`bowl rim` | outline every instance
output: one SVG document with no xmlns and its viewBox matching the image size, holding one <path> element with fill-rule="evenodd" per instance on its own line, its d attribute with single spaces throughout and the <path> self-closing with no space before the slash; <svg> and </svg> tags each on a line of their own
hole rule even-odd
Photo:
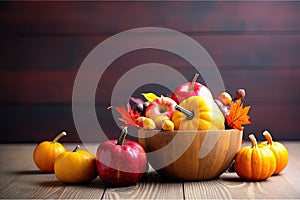
<svg viewBox="0 0 300 200">
<path fill-rule="evenodd" d="M 157 132 L 169 132 L 173 133 L 178 132 L 223 132 L 225 131 L 228 132 L 226 131 L 230 132 L 232 131 L 237 132 L 241 132 L 244 130 L 232 129 L 216 130 L 169 130 L 155 129 L 151 130 L 149 129 L 145 129 L 140 127 L 139 129 L 138 127 L 138 131 L 143 130 L 141 131 L 150 132 L 154 131 Z"/>
<path fill-rule="evenodd" d="M 233 129 L 215 130 L 170 130 L 172 131 L 166 130 L 160 130 L 156 129 L 152 130 L 142 128 L 138 128 L 138 138 L 140 138 L 142 134 L 147 134 L 147 137 L 143 137 L 141 138 L 146 138 L 154 136 L 158 134 L 172 134 L 183 133 L 200 134 L 219 133 L 217 132 L 224 133 L 228 133 L 228 132 L 236 134 L 243 134 L 243 130 Z"/>
</svg>

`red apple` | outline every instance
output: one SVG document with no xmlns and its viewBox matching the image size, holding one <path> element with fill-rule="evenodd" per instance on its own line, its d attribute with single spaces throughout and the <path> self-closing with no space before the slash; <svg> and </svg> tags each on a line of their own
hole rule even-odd
<svg viewBox="0 0 300 200">
<path fill-rule="evenodd" d="M 196 73 L 192 81 L 190 82 L 184 83 L 178 86 L 174 91 L 171 97 L 177 104 L 181 103 L 181 102 L 189 97 L 194 96 L 204 96 L 213 99 L 212 95 L 209 89 L 205 86 L 195 81 L 198 77 L 200 75 Z"/>
<path fill-rule="evenodd" d="M 170 119 L 171 119 L 175 110 L 175 107 L 177 104 L 174 100 L 169 97 L 165 97 L 161 96 L 163 97 L 159 97 L 150 103 L 150 104 L 147 108 L 145 114 L 146 117 L 153 119 L 158 116 L 166 116 Z"/>
<path fill-rule="evenodd" d="M 146 170 L 147 162 L 146 154 L 142 146 L 138 143 L 134 141 L 129 140 L 125 140 L 127 133 L 127 126 L 122 131 L 119 140 L 109 140 L 99 145 L 97 149 L 96 156 L 96 163 L 99 176 L 103 183 L 107 185 L 114 186 L 129 186 L 134 184 L 141 180 Z"/>
</svg>

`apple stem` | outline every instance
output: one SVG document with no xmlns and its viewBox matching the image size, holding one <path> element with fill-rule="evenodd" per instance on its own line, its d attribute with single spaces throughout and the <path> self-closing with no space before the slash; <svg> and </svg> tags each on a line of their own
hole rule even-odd
<svg viewBox="0 0 300 200">
<path fill-rule="evenodd" d="M 186 109 L 178 105 L 177 106 L 176 104 L 175 109 L 181 112 L 186 115 L 187 119 L 189 120 L 193 119 L 194 115 L 194 113 L 193 112 Z"/>
<path fill-rule="evenodd" d="M 73 152 L 77 152 L 80 147 L 80 145 L 77 145 L 73 151 Z"/>
<path fill-rule="evenodd" d="M 117 145 L 122 145 L 120 146 L 124 145 L 125 139 L 128 132 L 128 128 L 126 127 L 125 126 L 122 130 L 122 131 L 119 138 L 117 142 Z"/>
<path fill-rule="evenodd" d="M 61 139 L 63 137 L 67 135 L 68 134 L 64 131 L 63 131 L 57 135 L 53 140 L 52 143 L 54 143 Z"/>
<path fill-rule="evenodd" d="M 192 80 L 188 90 L 191 91 L 195 90 L 194 89 L 194 86 L 197 79 L 199 75 L 200 74 L 196 73 L 195 74 Z"/>
</svg>

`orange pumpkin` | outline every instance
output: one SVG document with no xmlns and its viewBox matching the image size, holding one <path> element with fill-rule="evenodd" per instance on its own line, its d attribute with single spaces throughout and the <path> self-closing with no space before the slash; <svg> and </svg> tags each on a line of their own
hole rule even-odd
<svg viewBox="0 0 300 200">
<path fill-rule="evenodd" d="M 59 180 L 63 182 L 70 183 L 83 183 L 88 182 L 96 178 L 98 174 L 97 175 L 96 161 L 95 157 L 90 152 L 83 150 L 77 150 L 79 149 L 79 145 L 72 151 L 68 151 L 63 153 L 59 155 L 55 161 L 54 166 L 55 174 L 58 179 Z"/>
<path fill-rule="evenodd" d="M 243 179 L 250 180 L 258 181 L 260 180 L 264 180 L 270 177 L 274 172 L 276 168 L 276 159 L 273 153 L 268 146 L 258 146 L 257 143 L 255 136 L 252 134 L 248 136 L 251 142 L 252 146 L 253 147 L 245 147 L 243 148 L 237 153 L 234 166 L 237 174 Z"/>
<path fill-rule="evenodd" d="M 66 132 L 61 132 L 60 134 L 55 137 L 53 141 L 44 141 L 38 144 L 34 150 L 33 154 L 33 158 L 36 165 L 41 171 L 48 172 L 54 172 L 54 163 L 56 158 L 62 153 L 66 151 L 65 147 L 60 143 L 57 141 L 61 138 L 66 135 Z"/>
<path fill-rule="evenodd" d="M 224 130 L 224 123 L 225 119 L 224 116 L 217 105 L 213 99 L 200 96 L 192 96 L 182 101 L 179 105 L 175 107 L 176 109 L 173 115 L 172 120 L 174 123 L 174 129 L 177 130 Z"/>
<path fill-rule="evenodd" d="M 264 131 L 263 134 L 267 141 L 260 143 L 259 146 L 266 146 L 270 148 L 270 149 L 273 153 L 276 159 L 276 169 L 274 173 L 272 174 L 278 174 L 287 166 L 288 162 L 288 152 L 284 145 L 278 142 L 274 142 L 271 135 L 268 131 Z"/>
</svg>

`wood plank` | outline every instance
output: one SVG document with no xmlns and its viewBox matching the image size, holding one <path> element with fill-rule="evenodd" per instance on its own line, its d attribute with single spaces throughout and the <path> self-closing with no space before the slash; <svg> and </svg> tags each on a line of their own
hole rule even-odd
<svg viewBox="0 0 300 200">
<path fill-rule="evenodd" d="M 199 182 L 185 182 L 184 184 L 185 198 L 190 199 L 232 199 L 232 197 L 229 190 L 225 187 L 224 187 L 222 183 L 217 181 L 203 181 Z"/>
<path fill-rule="evenodd" d="M 39 142 L 45 140 L 52 140 L 60 131 L 64 130 L 69 134 L 60 140 L 63 142 L 77 142 L 82 141 L 77 131 L 73 120 L 72 109 L 70 105 L 61 105 L 53 106 L 41 105 L 39 106 L 33 105 L 27 106 L 0 106 L 1 113 L 0 118 L 2 125 L 2 130 L 4 134 L 0 135 L 0 143 L 9 142 L 9 143 L 32 142 Z M 107 106 L 97 106 L 97 112 L 99 116 L 99 122 L 103 130 L 107 135 L 108 138 L 118 138 L 120 131 L 113 118 L 110 110 L 107 110 Z M 80 133 L 85 139 L 91 142 L 96 141 L 100 141 L 98 135 L 94 130 L 90 129 L 85 133 Z M 133 131 L 132 135 L 137 135 Z M 129 134 L 128 138 L 132 138 Z"/>
<path fill-rule="evenodd" d="M 300 61 L 298 54 L 300 47 L 300 35 L 217 35 L 210 35 L 206 36 L 198 35 L 187 35 L 203 46 L 215 62 L 217 66 L 225 70 L 262 69 L 272 69 L 276 70 L 289 69 L 298 69 Z M 61 37 L 57 36 L 53 37 L 46 36 L 40 37 L 23 36 L 19 37 L 5 36 L 0 38 L 1 46 L 0 45 L 1 56 L 0 69 L 14 69 L 18 70 L 22 69 L 31 70 L 73 70 L 78 69 L 83 61 L 93 49 L 104 40 L 114 35 L 112 35 L 91 37 L 83 36 L 79 37 L 67 36 Z M 123 55 L 112 64 L 120 63 L 122 67 L 127 66 L 133 66 L 150 62 L 157 62 L 174 66 L 188 66 L 190 64 L 175 54 L 157 50 L 148 49 L 146 50 L 139 50 Z M 155 44 L 164 43 L 166 38 L 174 40 L 174 49 L 177 48 L 178 39 L 174 36 L 168 35 L 162 36 L 157 33 Z M 120 44 L 115 43 L 111 44 L 111 49 L 120 49 Z M 127 39 L 127 44 L 135 43 L 135 36 Z"/>
<path fill-rule="evenodd" d="M 26 70 L 0 70 L 1 75 L 0 84 L 1 93 L 0 100 L 1 103 L 28 104 L 72 104 L 72 98 L 73 86 L 76 76 L 76 71 L 62 70 L 58 71 L 44 70 L 36 70 L 32 71 Z M 247 92 L 246 102 L 250 104 L 270 104 L 274 105 L 281 104 L 292 105 L 297 104 L 300 100 L 300 94 L 296 92 L 300 83 L 300 79 L 298 78 L 300 74 L 300 70 L 247 70 L 231 71 L 219 69 L 226 89 L 233 96 L 237 88 L 245 88 Z M 115 69 L 121 65 L 116 65 L 111 69 L 106 71 L 100 80 L 95 95 L 96 103 L 108 106 L 111 104 L 111 95 L 116 83 L 123 75 L 125 71 Z M 150 91 L 154 93 L 167 95 L 172 93 L 171 88 L 166 88 L 158 83 L 154 84 L 148 84 L 142 85 L 136 91 L 132 91 L 132 95 L 136 97 L 142 98 L 140 92 Z M 80 92 L 81 96 L 80 102 L 86 103 L 86 97 L 91 88 L 87 80 L 87 84 L 77 88 Z M 183 75 L 188 79 L 192 78 L 195 71 L 191 68 L 186 67 L 176 68 L 174 69 L 179 69 Z M 118 102 L 118 105 L 125 105 L 127 102 Z M 198 81 L 205 84 L 201 76 Z M 123 93 L 118 94 L 125 97 L 127 90 Z M 155 76 L 156 69 L 152 74 L 147 74 L 150 76 Z M 140 81 L 143 75 L 136 77 Z M 169 77 L 171 84 L 174 77 Z M 171 85 L 174 89 L 177 85 Z M 126 82 L 123 86 L 126 88 Z M 213 94 L 216 96 L 219 94 Z"/>
<path fill-rule="evenodd" d="M 38 171 L 34 165 L 32 159 L 32 152 L 36 144 L 1 144 L 0 159 L 6 161 L 4 165 L 0 165 L 1 180 L 0 195 L 1 198 L 23 199 L 28 198 L 35 199 L 37 198 L 66 199 L 64 198 L 81 199 L 91 198 L 96 199 L 103 197 L 103 199 L 131 199 L 135 198 L 142 199 L 166 199 L 170 198 L 175 199 L 213 199 L 239 199 L 244 198 L 285 199 L 289 198 L 296 199 L 299 197 L 300 193 L 299 183 L 300 177 L 298 153 L 300 149 L 299 142 L 283 142 L 289 152 L 289 163 L 286 169 L 279 175 L 270 177 L 267 181 L 255 182 L 246 182 L 241 180 L 236 173 L 225 173 L 221 175 L 219 179 L 209 181 L 177 183 L 166 180 L 152 171 L 144 178 L 142 182 L 130 187 L 116 188 L 107 188 L 105 192 L 102 184 L 99 179 L 85 185 L 69 185 L 58 182 L 53 174 L 44 174 Z M 88 143 L 84 145 L 94 153 L 98 143 Z M 75 144 L 65 144 L 67 149 L 71 149 Z M 248 146 L 250 142 L 246 142 L 242 146 Z M 22 156 L 19 155 L 22 151 Z"/>
<path fill-rule="evenodd" d="M 34 165 L 32 157 L 34 146 L 30 145 L 1 145 L 1 149 L 0 156 L 1 160 L 5 160 L 5 165 L 1 165 L 1 177 L 6 177 L 7 180 L 4 182 L 3 178 L 1 178 L 1 185 L 6 186 L 0 188 L 0 198 L 8 199 L 29 198 L 31 199 L 36 198 L 48 197 L 57 198 L 64 191 L 64 186 L 57 182 L 57 180 L 53 174 L 45 174 L 40 172 Z M 20 152 L 22 154 L 20 157 Z"/>
<path fill-rule="evenodd" d="M 62 138 L 62 142 L 77 142 L 81 140 L 79 136 L 83 134 L 83 137 L 90 142 L 95 141 L 99 141 L 98 135 L 99 133 L 95 133 L 95 130 L 89 129 L 87 133 L 78 133 L 73 120 L 71 105 L 62 105 L 58 106 L 50 105 L 37 106 L 33 105 L 31 106 L 27 105 L 21 106 L 12 105 L 10 106 L 0 106 L 1 112 L 0 120 L 2 123 L 1 129 L 3 133 L 0 136 L 0 143 L 9 142 L 38 142 L 45 139 L 52 140 L 57 133 L 62 130 L 65 130 L 70 134 L 66 137 Z M 262 132 L 267 129 L 273 134 L 274 139 L 279 140 L 300 140 L 300 135 L 298 131 L 298 125 L 300 117 L 300 105 L 262 105 L 250 104 L 252 107 L 249 113 L 252 124 L 245 126 L 244 137 L 246 139 L 248 134 L 253 133 L 256 135 L 259 140 L 263 140 Z M 106 109 L 106 106 L 99 106 L 97 108 L 98 120 L 101 127 L 108 138 L 118 138 L 120 131 L 117 124 L 121 124 L 118 119 L 114 120 L 111 111 Z M 130 137 L 128 138 L 136 140 L 136 129 L 132 127 Z"/>
<path fill-rule="evenodd" d="M 59 182 L 53 173 L 43 173 L 39 171 L 33 162 L 32 156 L 33 150 L 36 144 L 30 144 L 28 145 L 20 144 L 18 145 L 1 145 L 0 159 L 6 160 L 6 164 L 1 166 L 0 170 L 1 176 L 0 198 L 9 199 L 9 198 L 16 199 L 22 198 L 23 199 L 46 199 L 70 198 L 75 199 L 86 199 L 90 198 L 95 199 L 99 199 L 103 195 L 104 187 L 98 177 L 90 183 L 82 185 L 70 185 Z M 64 144 L 69 151 L 72 147 L 73 149 L 74 144 Z M 22 165 L 20 165 L 20 158 L 22 158 Z M 22 156 L 20 157 L 19 151 L 22 152 Z"/>
<path fill-rule="evenodd" d="M 182 185 L 181 183 L 151 183 L 147 182 L 145 183 L 140 183 L 134 186 L 119 188 L 108 188 L 105 192 L 104 196 L 102 197 L 105 199 L 184 199 Z"/>
<path fill-rule="evenodd" d="M 300 147 L 299 143 L 295 142 L 282 142 L 286 147 L 288 151 L 289 155 L 289 161 L 287 167 L 282 171 L 281 175 L 287 180 L 288 184 L 289 185 L 293 187 L 298 193 L 299 194 L 298 197 L 300 196 L 300 170 L 299 172 L 300 166 L 300 162 L 298 158 L 297 160 L 300 151 Z"/>
<path fill-rule="evenodd" d="M 4 184 L 7 186 L 0 190 L 1 198 L 8 199 L 12 198 L 13 199 L 18 199 L 22 198 L 22 199 L 26 198 L 30 199 L 37 198 L 58 198 L 62 193 L 64 189 L 63 185 L 57 182 L 56 178 L 51 174 L 46 175 L 48 176 L 35 176 L 21 175 L 17 176 L 9 182 Z M 48 181 L 43 181 L 46 180 Z"/>
<path fill-rule="evenodd" d="M 286 199 L 290 198 L 295 199 L 299 198 L 300 194 L 299 183 L 300 178 L 299 169 L 299 159 L 297 159 L 297 155 L 300 150 L 300 147 L 298 143 L 288 142 L 283 143 L 285 144 L 289 152 L 289 163 L 286 169 L 279 175 L 270 177 L 267 181 L 257 182 L 246 182 L 242 180 L 238 177 L 236 173 L 223 173 L 219 179 L 211 181 L 197 182 L 185 182 L 184 184 L 185 198 L 190 199 L 197 199 L 201 198 L 206 199 L 233 199 L 242 198 L 259 199 L 261 198 L 266 199 L 270 199 L 274 198 L 279 199 Z M 245 146 L 250 146 L 249 141 L 242 145 Z"/>
<path fill-rule="evenodd" d="M 296 1 L 265 1 L 261 2 L 255 1 L 244 1 L 222 2 L 218 1 L 210 2 L 172 2 L 168 1 L 164 2 L 94 2 L 69 2 L 4 2 L 2 5 L 0 21 L 2 25 L 0 30 L 1 34 L 36 34 L 40 35 L 45 34 L 60 35 L 71 34 L 75 35 L 90 34 L 97 34 L 103 32 L 117 32 L 136 27 L 154 26 L 171 28 L 175 30 L 193 32 L 218 31 L 299 31 L 299 13 L 300 3 Z"/>
<path fill-rule="evenodd" d="M 89 183 L 82 185 L 67 185 L 64 190 L 62 194 L 58 197 L 61 199 L 99 199 L 102 197 L 105 190 L 105 187 L 98 177 L 96 179 Z"/>
<path fill-rule="evenodd" d="M 184 199 L 183 184 L 180 182 L 174 182 L 165 179 L 154 171 L 152 167 L 150 166 L 149 172 L 143 177 L 142 181 L 132 186 L 127 187 L 115 188 L 107 188 L 104 194 L 103 199 Z"/>
<path fill-rule="evenodd" d="M 261 133 L 265 130 L 269 130 L 272 133 L 274 140 L 299 140 L 300 134 L 296 131 L 298 122 L 300 118 L 299 111 L 300 107 L 298 106 L 295 107 L 291 106 L 277 105 L 279 106 L 273 105 L 252 105 L 251 111 L 249 112 L 250 116 L 251 125 L 245 126 L 244 135 L 245 138 L 248 137 L 248 134 L 253 133 L 256 135 L 258 140 L 265 140 Z"/>
</svg>

